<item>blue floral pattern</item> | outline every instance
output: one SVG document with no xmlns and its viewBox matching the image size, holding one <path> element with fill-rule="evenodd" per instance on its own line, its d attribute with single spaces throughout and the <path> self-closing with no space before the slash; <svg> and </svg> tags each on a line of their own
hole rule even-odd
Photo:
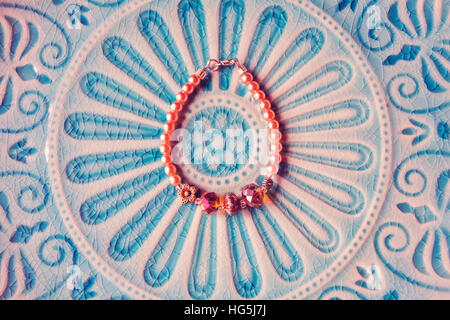
<svg viewBox="0 0 450 320">
<path fill-rule="evenodd" d="M 20 1 L 0 4 L 0 145 L 4 150 L 0 172 L 0 270 L 0 299 L 181 299 L 255 298 L 370 299 L 394 300 L 411 298 L 448 297 L 450 286 L 450 254 L 448 138 L 449 41 L 448 6 L 444 0 L 291 1 L 195 0 L 151 1 L 106 0 L 52 1 L 50 6 L 22 5 Z M 284 137 L 280 173 L 266 202 L 260 208 L 251 208 L 234 217 L 202 215 L 195 205 L 180 206 L 160 164 L 158 142 L 169 104 L 188 77 L 211 57 L 222 59 L 237 57 L 251 70 L 272 100 Z M 181 119 L 182 126 L 192 132 L 198 130 L 254 129 L 258 134 L 264 127 L 256 105 L 232 68 L 207 77 Z M 261 182 L 259 159 L 264 151 L 251 149 L 259 135 L 247 137 L 245 148 L 229 157 L 242 160 L 226 164 L 213 152 L 209 162 L 180 165 L 183 176 L 205 190 L 234 192 L 250 181 Z M 221 142 L 204 140 L 193 144 L 207 150 Z"/>
</svg>

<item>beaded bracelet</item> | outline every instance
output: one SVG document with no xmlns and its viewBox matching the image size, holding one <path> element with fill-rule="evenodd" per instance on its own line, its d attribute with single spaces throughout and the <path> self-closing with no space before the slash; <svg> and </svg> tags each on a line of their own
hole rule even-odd
<svg viewBox="0 0 450 320">
<path fill-rule="evenodd" d="M 275 113 L 271 108 L 271 104 L 257 82 L 253 78 L 252 74 L 235 58 L 221 61 L 214 59 L 210 59 L 204 68 L 200 69 L 194 74 L 190 76 L 188 82 L 183 85 L 182 89 L 176 96 L 176 100 L 170 106 L 170 110 L 166 115 L 166 122 L 163 128 L 163 132 L 160 137 L 162 142 L 160 149 L 162 154 L 161 161 L 165 166 L 165 172 L 169 177 L 170 184 L 177 188 L 177 193 L 183 204 L 191 202 L 201 207 L 204 214 L 213 214 L 218 210 L 223 210 L 230 215 L 234 215 L 241 209 L 260 206 L 263 202 L 265 194 L 272 188 L 273 184 L 272 176 L 278 173 L 278 165 L 281 161 L 280 153 L 282 146 L 280 142 L 281 136 L 278 123 L 275 119 Z M 206 71 L 215 72 L 222 66 L 233 66 L 237 66 L 240 79 L 247 86 L 253 97 L 259 104 L 263 117 L 267 122 L 269 133 L 270 148 L 269 163 L 266 167 L 266 177 L 264 178 L 261 186 L 254 183 L 244 186 L 242 192 L 242 197 L 240 198 L 233 193 L 228 193 L 221 197 L 213 192 L 205 192 L 198 199 L 197 194 L 199 190 L 196 186 L 183 183 L 179 175 L 170 155 L 172 148 L 170 144 L 171 140 L 171 134 L 175 129 L 178 118 L 178 113 L 182 110 L 190 95 L 206 76 Z"/>
</svg>

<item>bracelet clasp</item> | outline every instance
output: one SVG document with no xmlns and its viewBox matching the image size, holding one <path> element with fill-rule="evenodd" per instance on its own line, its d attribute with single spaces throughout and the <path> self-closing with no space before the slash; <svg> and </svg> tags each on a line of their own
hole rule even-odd
<svg viewBox="0 0 450 320">
<path fill-rule="evenodd" d="M 240 73 L 247 71 L 247 69 L 241 64 L 237 58 L 224 60 L 220 61 L 216 59 L 210 58 L 212 59 L 209 59 L 205 67 L 200 70 L 205 70 L 207 69 L 211 71 L 216 71 L 222 66 L 229 66 L 236 65 L 238 68 Z"/>
</svg>

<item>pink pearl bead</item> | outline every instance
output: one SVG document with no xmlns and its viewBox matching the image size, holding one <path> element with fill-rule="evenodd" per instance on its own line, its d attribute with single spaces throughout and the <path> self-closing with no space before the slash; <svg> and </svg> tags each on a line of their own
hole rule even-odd
<svg viewBox="0 0 450 320">
<path fill-rule="evenodd" d="M 275 129 L 270 131 L 270 135 L 269 137 L 271 141 L 278 141 L 280 140 L 282 135 L 281 136 L 281 132 L 277 129 Z"/>
<path fill-rule="evenodd" d="M 181 177 L 178 175 L 173 175 L 169 177 L 169 183 L 174 186 L 178 186 L 181 182 Z"/>
<path fill-rule="evenodd" d="M 265 110 L 266 110 L 270 109 L 271 105 L 270 101 L 266 99 L 265 99 L 260 102 L 260 109 L 264 111 Z"/>
<path fill-rule="evenodd" d="M 167 143 L 163 143 L 160 148 L 160 152 L 165 155 L 169 155 L 171 151 L 171 146 Z"/>
<path fill-rule="evenodd" d="M 194 85 L 190 83 L 187 83 L 183 85 L 182 89 L 185 93 L 190 94 L 192 93 L 194 89 Z"/>
<path fill-rule="evenodd" d="M 266 95 L 265 94 L 262 90 L 257 90 L 253 92 L 253 96 L 257 102 L 260 102 L 264 100 Z"/>
<path fill-rule="evenodd" d="M 163 130 L 166 132 L 170 133 L 174 131 L 175 127 L 173 122 L 166 122 L 163 126 Z"/>
<path fill-rule="evenodd" d="M 276 143 L 271 143 L 270 146 L 270 151 L 273 153 L 279 153 L 282 149 L 282 145 L 280 143 L 274 142 Z"/>
<path fill-rule="evenodd" d="M 188 82 L 194 85 L 194 86 L 198 86 L 199 85 L 201 80 L 199 76 L 194 74 L 190 76 Z"/>
<path fill-rule="evenodd" d="M 178 112 L 182 110 L 183 106 L 181 102 L 180 101 L 177 101 L 173 102 L 170 106 L 170 110 L 173 111 Z"/>
<path fill-rule="evenodd" d="M 167 165 L 173 162 L 172 161 L 172 160 L 170 155 L 162 155 L 161 159 L 161 163 L 165 164 L 163 165 Z"/>
<path fill-rule="evenodd" d="M 248 84 L 248 88 L 251 93 L 252 93 L 259 89 L 259 84 L 257 82 L 253 81 L 252 81 Z"/>
<path fill-rule="evenodd" d="M 266 167 L 267 175 L 269 176 L 277 174 L 279 168 L 278 165 L 274 164 L 271 164 Z"/>
<path fill-rule="evenodd" d="M 180 101 L 181 103 L 185 103 L 187 100 L 188 96 L 185 92 L 181 91 L 176 94 L 176 100 Z"/>
<path fill-rule="evenodd" d="M 170 164 L 166 165 L 166 166 L 164 170 L 166 174 L 166 175 L 171 176 L 173 176 L 176 172 L 177 171 L 175 166 L 173 164 Z"/>
<path fill-rule="evenodd" d="M 270 110 L 264 110 L 263 113 L 263 118 L 266 120 L 271 120 L 275 118 L 275 114 L 274 111 L 269 109 Z"/>
<path fill-rule="evenodd" d="M 166 114 L 166 120 L 169 122 L 176 122 L 178 120 L 178 116 L 176 112 L 175 111 L 171 111 Z"/>
<path fill-rule="evenodd" d="M 271 154 L 269 158 L 270 163 L 275 164 L 279 164 L 282 160 L 281 156 L 278 154 Z"/>
<path fill-rule="evenodd" d="M 253 80 L 253 76 L 248 72 L 244 72 L 241 76 L 241 79 L 244 84 L 248 84 Z"/>
<path fill-rule="evenodd" d="M 271 129 L 278 129 L 279 127 L 279 123 L 275 120 L 272 120 L 268 121 L 268 128 Z"/>
<path fill-rule="evenodd" d="M 171 138 L 170 134 L 166 132 L 162 132 L 164 133 L 161 133 L 160 138 L 160 140 L 164 143 L 170 142 Z"/>
</svg>

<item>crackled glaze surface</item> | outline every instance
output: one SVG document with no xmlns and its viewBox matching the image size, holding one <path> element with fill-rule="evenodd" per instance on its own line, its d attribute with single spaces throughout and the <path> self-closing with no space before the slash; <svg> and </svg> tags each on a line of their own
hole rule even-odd
<svg viewBox="0 0 450 320">
<path fill-rule="evenodd" d="M 0 180 L 0 276 L 1 298 L 112 298 L 215 299 L 336 298 L 387 299 L 447 297 L 450 290 L 448 158 L 448 80 L 450 39 L 447 1 L 258 1 L 227 0 L 127 1 L 54 1 L 43 9 L 39 3 L 0 3 L 0 137 L 2 146 Z M 273 103 L 283 134 L 283 162 L 273 190 L 261 207 L 245 209 L 236 216 L 205 216 L 194 204 L 181 205 L 160 164 L 159 137 L 170 102 L 189 75 L 211 58 L 237 57 L 253 72 Z M 232 68 L 211 75 L 193 98 L 181 123 L 188 130 L 264 129 L 264 120 Z M 249 160 L 260 157 L 246 146 L 239 163 L 196 163 L 180 166 L 184 177 L 202 189 L 221 193 L 239 190 L 245 185 L 262 179 L 259 165 Z M 67 284 L 78 281 L 74 289 Z"/>
</svg>

